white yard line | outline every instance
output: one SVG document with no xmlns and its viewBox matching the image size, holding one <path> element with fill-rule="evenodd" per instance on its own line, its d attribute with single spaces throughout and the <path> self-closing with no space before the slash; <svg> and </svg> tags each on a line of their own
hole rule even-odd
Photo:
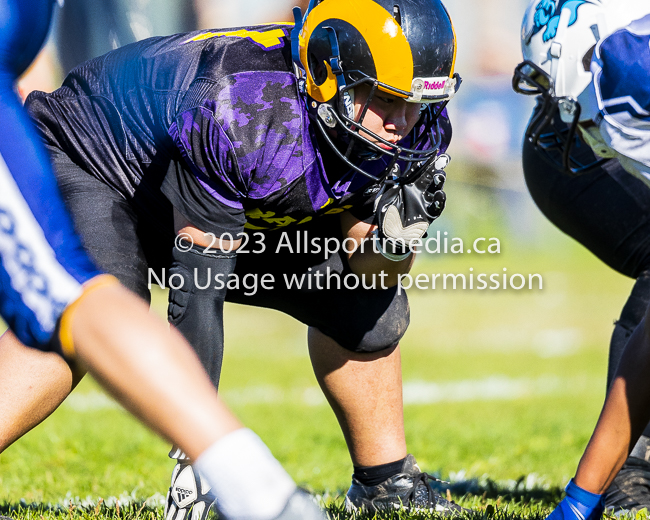
<svg viewBox="0 0 650 520">
<path fill-rule="evenodd" d="M 583 375 L 566 378 L 553 375 L 544 375 L 534 378 L 523 377 L 516 378 L 500 375 L 495 375 L 480 379 L 435 382 L 414 380 L 405 382 L 403 387 L 404 405 L 421 405 L 451 402 L 494 401 L 508 401 L 554 395 L 574 395 L 601 388 L 604 383 L 600 378 Z M 244 405 L 301 403 L 308 406 L 317 406 L 326 405 L 326 401 L 318 387 L 309 387 L 284 389 L 273 385 L 260 385 L 222 391 L 222 396 L 228 404 L 238 406 Z M 107 409 L 121 409 L 116 402 L 101 392 L 94 391 L 87 393 L 74 393 L 65 401 L 64 406 L 78 412 L 86 412 Z"/>
</svg>

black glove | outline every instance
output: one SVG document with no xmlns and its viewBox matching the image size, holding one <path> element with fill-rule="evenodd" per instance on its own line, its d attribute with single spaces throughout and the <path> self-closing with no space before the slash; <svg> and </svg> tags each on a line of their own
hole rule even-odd
<svg viewBox="0 0 650 520">
<path fill-rule="evenodd" d="M 408 255 L 410 242 L 424 237 L 430 224 L 439 217 L 445 207 L 446 195 L 443 188 L 446 177 L 443 168 L 449 163 L 449 156 L 443 154 L 429 160 L 405 178 L 399 178 L 385 181 L 385 187 L 378 193 L 375 205 L 375 212 L 378 224 L 377 236 L 380 250 L 388 258 L 396 260 L 402 259 L 390 257 Z"/>
</svg>

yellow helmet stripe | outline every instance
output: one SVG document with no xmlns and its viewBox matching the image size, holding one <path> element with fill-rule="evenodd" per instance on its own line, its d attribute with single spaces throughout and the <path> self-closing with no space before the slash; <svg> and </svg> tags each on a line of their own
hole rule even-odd
<svg viewBox="0 0 650 520">
<path fill-rule="evenodd" d="M 454 26 L 450 16 L 449 21 L 451 28 L 453 36 L 453 43 L 454 47 L 451 68 L 449 76 L 451 78 L 453 78 L 454 74 L 455 67 L 455 63 L 457 51 L 457 40 Z"/>
<path fill-rule="evenodd" d="M 307 68 L 307 43 L 316 26 L 329 19 L 339 19 L 349 23 L 358 30 L 365 40 L 370 50 L 374 62 L 378 81 L 405 91 L 410 91 L 413 78 L 413 58 L 410 46 L 400 26 L 389 12 L 373 0 L 356 0 L 352 2 L 345 0 L 325 0 L 315 7 L 309 15 L 300 35 L 301 53 L 301 61 Z M 312 92 L 312 97 L 321 102 L 331 99 L 336 93 L 336 80 L 327 63 L 328 79 L 320 87 L 313 84 L 313 80 L 308 70 L 308 86 Z"/>
</svg>

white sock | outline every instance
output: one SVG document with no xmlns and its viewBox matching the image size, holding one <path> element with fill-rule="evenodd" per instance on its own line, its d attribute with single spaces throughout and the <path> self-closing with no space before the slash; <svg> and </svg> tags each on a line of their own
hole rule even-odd
<svg viewBox="0 0 650 520">
<path fill-rule="evenodd" d="M 292 479 L 276 459 L 261 439 L 250 429 L 242 428 L 231 433 L 216 442 L 201 454 L 193 465 L 209 482 L 216 497 L 219 510 L 230 520 L 271 520 L 280 514 L 296 487 Z"/>
</svg>

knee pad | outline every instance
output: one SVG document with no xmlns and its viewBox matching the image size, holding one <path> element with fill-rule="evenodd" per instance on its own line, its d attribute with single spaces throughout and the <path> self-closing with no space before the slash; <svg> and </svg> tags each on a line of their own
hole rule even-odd
<svg viewBox="0 0 650 520">
<path fill-rule="evenodd" d="M 174 247 L 173 254 L 173 263 L 166 282 L 170 288 L 168 314 L 169 322 L 179 330 L 194 349 L 214 385 L 218 388 L 223 354 L 223 307 L 226 294 L 228 277 L 234 270 L 236 261 L 236 253 L 222 253 L 206 254 L 196 247 L 186 251 L 180 251 Z"/>
<path fill-rule="evenodd" d="M 410 322 L 410 310 L 406 294 L 396 294 L 387 309 L 376 318 L 370 316 L 375 322 L 371 323 L 364 319 L 364 307 L 360 305 L 356 314 L 349 317 L 353 323 L 338 323 L 329 330 L 317 327 L 324 333 L 336 341 L 344 348 L 353 352 L 364 353 L 371 353 L 378 352 L 395 347 L 404 335 Z"/>
<path fill-rule="evenodd" d="M 365 334 L 356 349 L 359 352 L 377 352 L 395 347 L 399 342 L 405 333 L 410 322 L 410 311 L 408 301 L 405 294 L 397 296 L 386 313 L 381 316 L 374 327 Z"/>
</svg>

